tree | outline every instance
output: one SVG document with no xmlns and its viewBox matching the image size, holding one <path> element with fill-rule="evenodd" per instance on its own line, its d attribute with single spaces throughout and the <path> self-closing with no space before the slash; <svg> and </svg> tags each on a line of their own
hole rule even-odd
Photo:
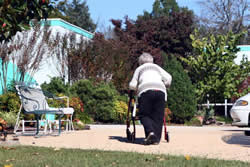
<svg viewBox="0 0 250 167">
<path fill-rule="evenodd" d="M 196 111 L 197 103 L 195 96 L 195 87 L 193 86 L 191 81 L 188 75 L 185 71 L 181 63 L 173 56 L 168 56 L 164 55 L 164 64 L 163 68 L 171 74 L 173 79 L 172 82 L 171 86 L 169 90 L 167 90 L 168 95 L 167 106 L 172 112 L 171 120 L 176 123 L 184 123 L 185 121 L 189 121 L 194 115 Z"/>
<path fill-rule="evenodd" d="M 0 42 L 4 41 L 5 40 L 9 40 L 19 31 L 21 31 L 25 29 L 29 29 L 29 24 L 32 19 L 36 19 L 39 20 L 45 18 L 45 20 L 48 16 L 48 14 L 53 8 L 53 7 L 50 2 L 50 0 L 27 0 L 23 1 L 5 0 L 1 0 L 0 3 Z"/>
<path fill-rule="evenodd" d="M 75 49 L 69 51 L 69 61 L 70 75 L 71 81 L 75 82 L 76 81 L 82 79 L 91 79 L 97 82 L 102 82 L 100 81 L 107 82 L 112 81 L 118 90 L 122 90 L 126 89 L 128 81 L 128 76 L 129 62 L 128 58 L 129 52 L 128 48 L 120 41 L 112 39 L 105 39 L 103 34 L 97 32 L 91 42 L 84 47 L 81 46 L 81 44 Z"/>
<path fill-rule="evenodd" d="M 42 84 L 41 87 L 43 91 L 46 91 L 55 95 L 58 94 L 63 94 L 69 96 L 70 96 L 69 89 L 69 85 L 67 84 L 66 86 L 65 84 L 62 79 L 63 78 L 55 77 L 53 78 L 52 78 L 49 84 L 45 83 Z"/>
<path fill-rule="evenodd" d="M 145 38 L 147 43 L 152 46 L 160 49 L 169 55 L 174 55 L 178 57 L 183 57 L 192 50 L 191 43 L 189 36 L 193 31 L 194 27 L 194 13 L 186 8 L 180 8 L 175 0 L 156 0 L 153 5 L 153 9 L 151 13 L 144 11 L 144 15 L 139 15 L 136 20 L 135 24 L 137 28 L 136 31 L 132 32 L 138 38 Z"/>
<path fill-rule="evenodd" d="M 60 11 L 68 18 L 67 21 L 88 31 L 93 32 L 94 32 L 96 28 L 96 24 L 93 23 L 93 21 L 90 16 L 89 9 L 86 3 L 86 1 L 78 0 L 74 0 L 70 3 L 67 3 L 67 0 L 65 0 L 58 3 L 57 8 Z"/>
<path fill-rule="evenodd" d="M 171 4 L 169 10 L 164 10 L 169 6 L 165 4 L 167 1 L 161 1 L 161 3 L 164 3 L 164 7 L 162 10 L 172 13 L 168 15 L 163 13 L 163 15 L 158 17 L 153 17 L 152 14 L 145 14 L 148 12 L 144 12 L 145 16 L 138 16 L 136 21 L 131 20 L 127 17 L 125 17 L 125 21 L 119 20 L 111 20 L 113 25 L 115 26 L 114 31 L 114 39 L 117 41 L 122 41 L 123 45 L 127 47 L 129 51 L 128 59 L 129 71 L 132 72 L 138 65 L 137 61 L 139 56 L 142 52 L 148 52 L 152 54 L 154 58 L 156 64 L 162 65 L 163 61 L 162 60 L 161 50 L 168 54 L 168 55 L 172 54 L 178 57 L 185 57 L 186 53 L 192 51 L 191 42 L 189 36 L 193 30 L 193 13 L 190 11 L 184 9 L 179 11 L 180 10 L 171 10 L 177 6 Z M 132 74 L 128 74 L 127 77 L 131 77 Z"/>
<path fill-rule="evenodd" d="M 249 25 L 250 15 L 249 10 L 250 12 L 249 1 L 247 0 L 218 0 L 216 1 L 212 0 L 209 0 L 200 2 L 202 4 L 203 8 L 204 14 L 200 19 L 203 26 L 207 27 L 207 31 L 211 33 L 215 33 L 226 34 L 230 31 L 234 33 L 239 33 L 242 31 L 246 30 L 248 25 Z"/>
<path fill-rule="evenodd" d="M 189 74 L 196 88 L 196 96 L 200 103 L 205 102 L 207 93 L 209 96 L 209 100 L 218 102 L 222 101 L 226 98 L 230 98 L 234 96 L 238 97 L 237 87 L 241 84 L 240 83 L 248 77 L 250 68 L 249 62 L 247 59 L 243 59 L 240 65 L 235 64 L 234 61 L 237 55 L 236 54 L 240 49 L 236 47 L 239 40 L 244 34 L 242 33 L 234 35 L 231 31 L 226 35 L 213 35 L 213 34 L 208 37 L 200 39 L 197 30 L 191 37 L 192 41 L 192 45 L 194 49 L 193 55 L 191 55 L 187 58 L 181 59 L 190 66 Z"/>
<path fill-rule="evenodd" d="M 133 21 L 128 19 L 128 17 L 125 17 L 125 28 L 122 27 L 122 23 L 124 23 L 120 20 L 111 20 L 114 26 L 115 26 L 114 30 L 115 38 L 116 41 L 121 41 L 124 46 L 126 46 L 129 51 L 129 53 L 127 56 L 128 60 L 129 70 L 131 74 L 128 75 L 131 77 L 132 71 L 136 69 L 138 65 L 138 57 L 144 52 L 152 53 L 151 54 L 154 58 L 155 63 L 161 65 L 162 61 L 161 52 L 159 48 L 155 48 L 147 43 L 147 39 L 145 38 L 138 38 L 137 35 L 137 29 L 138 29 L 136 25 Z"/>
<path fill-rule="evenodd" d="M 170 16 L 172 12 L 177 12 L 179 11 L 179 7 L 176 1 L 177 0 L 155 0 L 154 4 L 153 5 L 153 10 L 151 14 L 154 17 L 166 16 Z"/>
<path fill-rule="evenodd" d="M 193 13 L 186 11 L 181 11 L 179 12 L 174 12 L 169 16 L 163 16 L 155 18 L 141 19 L 140 18 L 135 22 L 136 30 L 128 32 L 132 35 L 136 36 L 138 40 L 143 40 L 151 46 L 155 48 L 158 48 L 168 54 L 168 55 L 173 54 L 178 57 L 185 57 L 186 53 L 193 51 L 191 45 L 191 40 L 189 36 L 193 31 Z"/>
</svg>

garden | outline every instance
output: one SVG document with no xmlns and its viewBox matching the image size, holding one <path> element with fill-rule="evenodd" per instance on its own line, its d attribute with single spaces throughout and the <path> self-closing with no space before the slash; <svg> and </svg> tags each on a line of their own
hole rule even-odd
<svg viewBox="0 0 250 167">
<path fill-rule="evenodd" d="M 216 23 L 222 23 L 217 20 L 209 26 L 198 22 L 193 12 L 187 8 L 179 7 L 176 1 L 172 0 L 168 4 L 166 0 L 160 1 L 156 0 L 152 6 L 152 12 L 146 11 L 135 20 L 126 17 L 122 20 L 110 19 L 113 27 L 106 32 L 95 32 L 94 38 L 87 42 L 83 37 L 78 42 L 75 34 L 68 34 L 51 38 L 51 32 L 45 27 L 41 32 L 39 20 L 49 18 L 60 18 L 91 32 L 95 31 L 97 25 L 91 20 L 86 2 L 72 1 L 73 6 L 68 2 L 55 3 L 48 0 L 35 0 L 31 1 L 0 1 L 0 84 L 2 92 L 0 96 L 0 134 L 6 137 L 6 133 L 13 133 L 21 103 L 15 89 L 15 82 L 30 82 L 42 63 L 53 57 L 59 68 L 58 72 L 60 76 L 51 78 L 49 83 L 44 82 L 41 87 L 44 92 L 49 92 L 58 97 L 69 96 L 69 106 L 74 108 L 73 122 L 76 130 L 81 130 L 86 128 L 88 124 L 125 124 L 128 107 L 128 84 L 138 64 L 137 59 L 144 51 L 152 54 L 156 63 L 172 75 L 173 80 L 171 86 L 168 90 L 168 99 L 166 104 L 167 118 L 170 124 L 202 126 L 211 117 L 230 123 L 230 118 L 224 118 L 214 109 L 199 108 L 198 104 L 204 104 L 208 100 L 214 102 L 223 102 L 225 98 L 231 102 L 250 91 L 243 83 L 249 78 L 250 64 L 245 56 L 238 65 L 234 62 L 240 49 L 236 45 L 249 44 L 249 25 L 245 25 L 238 20 L 232 22 L 230 26 L 225 24 L 218 26 L 210 27 Z M 0 166 L 7 166 L 41 166 L 83 166 L 134 166 L 140 165 L 149 166 L 163 166 L 167 165 L 174 166 L 250 166 L 246 163 L 235 161 L 223 161 L 179 156 L 139 154 L 140 153 L 109 152 L 94 150 L 62 149 L 57 150 L 50 148 L 31 147 L 27 146 L 17 147 L 4 147 L 0 148 Z M 25 36 L 15 38 L 18 32 L 26 32 L 30 30 L 34 22 L 32 39 Z M 48 99 L 50 107 L 66 106 L 68 101 L 55 102 Z M 8 63 L 16 64 L 18 68 L 14 70 L 11 80 L 8 75 Z M 21 114 L 21 119 L 34 120 L 34 116 Z M 75 20 L 75 12 L 78 16 L 83 12 L 85 17 Z M 26 73 L 31 74 L 27 80 Z M 35 126 L 31 122 L 28 126 Z M 41 35 L 42 39 L 38 40 Z"/>
<path fill-rule="evenodd" d="M 171 74 L 173 79 L 171 87 L 167 91 L 169 97 L 165 108 L 172 112 L 168 117 L 169 123 L 201 126 L 206 121 L 199 118 L 220 116 L 217 111 L 209 111 L 204 108 L 197 108 L 198 104 L 203 104 L 208 100 L 214 102 L 220 102 L 227 98 L 230 102 L 248 92 L 250 88 L 242 89 L 242 84 L 249 76 L 249 61 L 243 57 L 240 65 L 234 62 L 239 50 L 237 45 L 245 43 L 248 35 L 244 28 L 237 33 L 232 31 L 226 31 L 226 33 L 205 33 L 202 28 L 196 25 L 191 11 L 181 7 L 175 1 L 167 6 L 162 2 L 162 6 L 155 2 L 152 13 L 146 12 L 134 21 L 125 16 L 125 21 L 110 19 L 114 27 L 110 32 L 110 36 L 101 32 L 96 32 L 90 43 L 82 38 L 77 41 L 75 35 L 58 35 L 54 38 L 50 38 L 51 33 L 46 27 L 41 33 L 38 22 L 32 22 L 33 27 L 32 38 L 25 36 L 19 36 L 20 40 L 13 40 L 17 32 L 29 30 L 30 21 L 35 19 L 38 21 L 44 18 L 53 18 L 58 17 L 70 21 L 75 19 L 71 12 L 82 6 L 83 13 L 88 13 L 87 4 L 73 1 L 75 8 L 71 8 L 69 3 L 60 3 L 56 4 L 49 1 L 38 1 L 15 3 L 4 2 L 1 7 L 5 11 L 1 13 L 1 44 L 0 48 L 1 54 L 1 86 L 3 93 L 0 97 L 0 116 L 8 128 L 13 128 L 20 105 L 20 101 L 14 88 L 14 82 L 27 82 L 32 80 L 32 76 L 39 70 L 39 66 L 50 57 L 58 64 L 60 76 L 51 79 L 50 83 L 45 82 L 41 86 L 44 92 L 50 92 L 58 96 L 68 96 L 70 100 L 70 106 L 75 109 L 74 122 L 80 130 L 84 124 L 94 123 L 111 124 L 125 124 L 128 99 L 128 84 L 138 64 L 137 59 L 144 52 L 148 52 L 153 55 L 155 62 Z M 89 25 L 76 25 L 93 33 L 97 26 L 87 16 L 85 20 Z M 18 67 L 14 73 L 10 84 L 8 73 L 8 62 L 16 63 Z M 38 41 L 40 34 L 44 34 L 36 47 L 32 41 Z M 50 105 L 56 107 L 63 104 L 53 104 L 50 101 Z M 18 41 L 25 41 L 30 44 L 18 43 Z M 11 17 L 5 13 L 16 13 Z M 16 8 L 20 9 L 19 13 L 14 12 Z M 27 80 L 26 73 L 31 74 Z M 31 12 L 25 12 L 25 7 Z M 178 26 L 172 26 L 173 21 Z M 35 119 L 32 116 L 25 119 Z M 51 53 L 44 51 L 51 49 Z M 21 51 L 21 54 L 12 54 Z M 166 9 L 176 9 L 171 11 Z M 9 7 L 5 8 L 8 3 Z M 64 39 L 71 39 L 70 41 Z"/>
</svg>

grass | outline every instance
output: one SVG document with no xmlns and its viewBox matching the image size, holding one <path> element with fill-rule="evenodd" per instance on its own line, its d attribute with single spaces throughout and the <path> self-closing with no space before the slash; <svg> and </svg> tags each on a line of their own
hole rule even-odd
<svg viewBox="0 0 250 167">
<path fill-rule="evenodd" d="M 154 167 L 159 167 L 163 166 L 172 167 L 224 167 L 246 167 L 250 166 L 250 163 L 247 163 L 239 161 L 228 161 L 211 159 L 199 158 L 195 157 L 173 156 L 167 155 L 145 154 L 128 152 L 108 151 L 92 150 L 70 149 L 58 149 L 41 147 L 27 146 L 18 146 L 14 147 L 0 147 L 0 167 L 8 166 L 9 167 L 75 167 L 129 167 L 133 166 Z"/>
<path fill-rule="evenodd" d="M 231 124 L 233 122 L 232 118 L 228 116 L 229 117 L 221 116 L 215 116 L 216 121 L 223 122 L 225 122 L 227 124 Z"/>
</svg>

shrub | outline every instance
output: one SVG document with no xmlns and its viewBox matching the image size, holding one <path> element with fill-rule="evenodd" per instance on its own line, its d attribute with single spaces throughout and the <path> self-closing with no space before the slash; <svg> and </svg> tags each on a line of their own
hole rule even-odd
<svg viewBox="0 0 250 167">
<path fill-rule="evenodd" d="M 0 118 L 1 118 L 7 122 L 7 127 L 13 128 L 15 126 L 17 115 L 17 113 L 13 112 L 6 112 L 2 111 L 1 113 L 0 111 Z"/>
<path fill-rule="evenodd" d="M 17 94 L 13 92 L 8 92 L 2 95 L 0 95 L 0 111 L 11 112 L 18 113 L 18 112 L 20 108 L 20 100 Z"/>
<path fill-rule="evenodd" d="M 84 123 L 92 123 L 93 121 L 89 115 L 85 112 L 84 111 L 84 105 L 80 98 L 78 97 L 70 97 L 69 100 L 69 107 L 70 107 L 74 108 L 74 112 L 73 119 L 78 119 L 82 121 Z M 67 107 L 67 98 L 65 98 L 58 100 L 52 99 L 48 99 L 48 102 L 49 106 L 57 108 L 62 107 Z M 65 95 L 61 94 L 58 94 L 55 96 L 59 97 L 63 97 Z"/>
<path fill-rule="evenodd" d="M 69 106 L 73 108 L 74 108 L 74 119 L 78 119 L 84 123 L 92 123 L 93 121 L 93 120 L 84 110 L 84 105 L 80 98 L 78 97 L 74 97 L 70 98 L 69 102 Z"/>
<path fill-rule="evenodd" d="M 64 84 L 63 79 L 58 77 L 55 77 L 51 79 L 50 83 L 47 84 L 46 82 L 41 85 L 42 90 L 46 92 L 48 92 L 54 94 L 59 94 L 61 93 L 65 95 L 70 96 L 69 90 L 69 86 L 68 84 Z"/>
<path fill-rule="evenodd" d="M 120 101 L 117 100 L 114 102 L 115 106 L 115 110 L 116 116 L 118 123 L 125 123 L 126 119 L 127 109 L 128 111 L 128 106 L 124 101 Z"/>
<path fill-rule="evenodd" d="M 172 119 L 171 121 L 175 123 L 184 123 L 185 121 L 189 121 L 194 115 L 196 111 L 197 103 L 195 95 L 195 89 L 191 82 L 191 81 L 180 62 L 174 57 L 168 57 L 164 55 L 164 69 L 172 75 L 172 84 L 169 90 L 168 91 L 168 96 L 167 107 L 171 109 L 172 113 Z"/>
<path fill-rule="evenodd" d="M 116 101 L 119 95 L 114 86 L 110 83 L 104 83 L 102 82 L 95 85 L 93 81 L 87 80 L 80 80 L 73 85 L 71 91 L 76 93 L 84 103 L 86 113 L 90 115 L 95 121 L 100 122 L 113 122 L 117 119 L 115 111 L 115 106 L 114 101 Z"/>
<path fill-rule="evenodd" d="M 190 120 L 189 121 L 185 121 L 185 125 L 188 126 L 202 126 L 202 124 L 200 120 L 196 117 L 194 117 Z"/>
</svg>

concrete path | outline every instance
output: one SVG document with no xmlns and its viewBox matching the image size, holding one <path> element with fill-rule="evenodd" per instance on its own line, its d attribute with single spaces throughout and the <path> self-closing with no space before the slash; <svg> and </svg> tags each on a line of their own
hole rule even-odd
<svg viewBox="0 0 250 167">
<path fill-rule="evenodd" d="M 162 139 L 161 143 L 158 145 L 143 146 L 141 143 L 144 137 L 144 131 L 141 125 L 136 126 L 136 143 L 128 143 L 126 137 L 126 125 L 91 125 L 90 130 L 76 131 L 68 133 L 64 133 L 59 136 L 43 136 L 39 138 L 35 138 L 32 136 L 18 136 L 19 140 L 18 143 L 22 145 L 28 145 L 61 148 L 69 148 L 92 149 L 108 150 L 127 151 L 146 153 L 161 154 L 182 155 L 197 156 L 211 158 L 230 160 L 238 160 L 250 162 L 250 137 L 243 134 L 246 129 L 228 126 L 222 126 L 224 127 L 216 126 L 190 127 L 180 126 L 167 126 L 170 138 L 170 142 L 168 143 Z M 7 140 L 11 141 L 11 135 Z"/>
</svg>

